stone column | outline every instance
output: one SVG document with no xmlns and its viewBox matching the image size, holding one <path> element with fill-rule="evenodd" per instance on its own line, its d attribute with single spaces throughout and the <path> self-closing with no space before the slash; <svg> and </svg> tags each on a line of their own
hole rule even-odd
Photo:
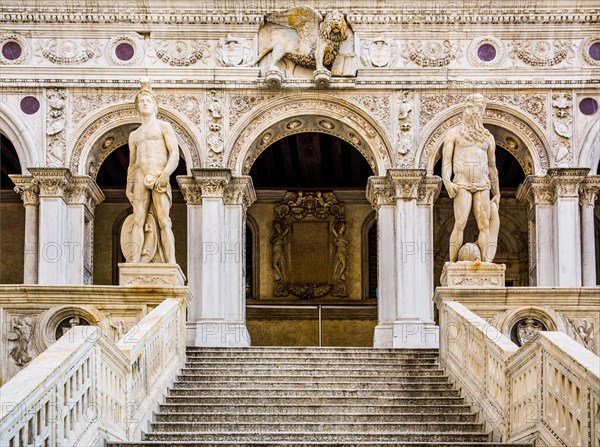
<svg viewBox="0 0 600 447">
<path fill-rule="evenodd" d="M 594 208 L 600 186 L 600 176 L 591 176 L 584 179 L 580 185 L 579 197 L 579 201 L 581 208 L 581 235 L 582 257 L 582 287 L 594 287 L 597 285 L 596 270 L 596 265 L 594 215 Z"/>
<path fill-rule="evenodd" d="M 550 287 L 555 285 L 554 268 L 554 218 L 553 213 L 554 191 L 547 176 L 527 176 L 517 192 L 517 199 L 523 202 L 527 201 L 529 205 L 528 227 L 529 239 L 529 286 Z"/>
<path fill-rule="evenodd" d="M 186 344 L 190 346 L 195 345 L 196 333 L 196 323 L 199 319 L 201 315 L 202 254 L 202 234 L 200 230 L 202 227 L 202 198 L 201 189 L 193 176 L 178 176 L 177 180 L 187 205 L 187 284 L 192 293 L 192 300 L 188 308 L 188 316 L 186 324 Z"/>
<path fill-rule="evenodd" d="M 395 192 L 393 187 L 386 177 L 370 177 L 367 186 L 367 198 L 376 211 L 377 222 L 378 266 L 377 300 L 378 306 L 378 323 L 374 332 L 374 347 L 385 348 L 391 347 L 393 342 L 393 325 L 396 314 L 396 271 L 395 228 L 394 218 L 395 206 Z"/>
<path fill-rule="evenodd" d="M 555 267 L 555 286 L 562 287 L 582 287 L 581 254 L 581 235 L 579 201 L 579 185 L 583 181 L 589 170 L 588 168 L 553 168 L 548 171 L 550 183 L 554 189 L 555 194 L 554 215 L 555 229 L 554 233 L 556 262 Z"/>
<path fill-rule="evenodd" d="M 8 175 L 15 184 L 15 192 L 19 193 L 23 201 L 25 209 L 25 223 L 24 254 L 24 276 L 23 280 L 24 284 L 37 284 L 38 280 L 38 231 L 39 195 L 40 189 L 37 181 L 30 175 Z"/>
<path fill-rule="evenodd" d="M 225 317 L 227 324 L 228 346 L 250 346 L 250 337 L 246 325 L 246 297 L 245 286 L 246 282 L 245 261 L 245 232 L 246 210 L 256 199 L 252 178 L 248 175 L 247 176 L 233 177 L 225 189 L 224 197 L 225 201 L 225 241 L 222 250 L 226 281 L 224 285 Z"/>
</svg>

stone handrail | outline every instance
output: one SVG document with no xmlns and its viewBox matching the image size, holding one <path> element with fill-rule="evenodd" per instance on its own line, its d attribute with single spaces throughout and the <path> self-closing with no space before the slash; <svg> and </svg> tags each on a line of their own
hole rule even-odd
<svg viewBox="0 0 600 447">
<path fill-rule="evenodd" d="M 485 321 L 456 301 L 439 302 L 441 335 L 440 340 L 440 361 L 450 376 L 462 389 L 465 395 L 481 412 L 482 418 L 493 432 L 495 440 L 510 442 L 537 442 L 553 445 L 580 447 L 592 447 L 600 436 L 600 425 L 593 420 L 600 411 L 600 358 L 584 348 L 565 334 L 557 332 L 540 332 L 528 343 L 520 348 Z"/>
<path fill-rule="evenodd" d="M 159 396 L 173 378 L 184 360 L 185 346 L 185 315 L 186 303 L 184 299 L 167 299 L 131 329 L 117 345 L 100 332 L 97 327 L 83 326 L 74 327 L 3 386 L 0 390 L 0 446 L 80 446 L 101 445 L 104 439 L 121 440 L 135 440 L 148 421 Z"/>
</svg>

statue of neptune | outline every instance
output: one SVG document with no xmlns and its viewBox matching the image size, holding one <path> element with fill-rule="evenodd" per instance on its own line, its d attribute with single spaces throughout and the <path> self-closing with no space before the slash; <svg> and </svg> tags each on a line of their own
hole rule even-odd
<svg viewBox="0 0 600 447">
<path fill-rule="evenodd" d="M 172 196 L 169 178 L 177 167 L 179 160 L 179 150 L 176 134 L 169 123 L 157 119 L 158 102 L 149 85 L 149 81 L 142 81 L 140 90 L 135 97 L 135 105 L 142 118 L 142 125 L 129 135 L 130 163 L 128 169 L 126 194 L 133 207 L 133 222 L 131 228 L 131 245 L 133 249 L 127 262 L 150 262 L 148 254 L 143 252 L 145 237 L 145 226 L 149 213 L 153 213 L 160 229 L 159 247 L 165 262 L 175 263 L 175 244 L 169 212 L 172 204 Z"/>
<path fill-rule="evenodd" d="M 448 131 L 444 142 L 442 175 L 449 197 L 454 199 L 454 208 L 455 224 L 450 239 L 450 262 L 456 262 L 459 257 L 459 250 L 463 243 L 463 234 L 471 209 L 475 217 L 479 232 L 477 243 L 480 252 L 478 257 L 485 262 L 492 262 L 496 253 L 499 224 L 498 212 L 500 196 L 498 176 L 495 159 L 495 142 L 493 136 L 483 125 L 483 119 L 485 108 L 485 98 L 480 94 L 475 94 L 468 97 L 465 102 L 462 123 Z M 493 196 L 490 200 L 490 189 Z"/>
</svg>

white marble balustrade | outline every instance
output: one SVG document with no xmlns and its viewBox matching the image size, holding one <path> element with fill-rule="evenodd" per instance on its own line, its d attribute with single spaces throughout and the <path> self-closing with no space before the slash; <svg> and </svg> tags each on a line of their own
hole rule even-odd
<svg viewBox="0 0 600 447">
<path fill-rule="evenodd" d="M 73 328 L 14 377 L 0 388 L 0 446 L 102 446 L 105 439 L 120 440 L 139 440 L 140 432 L 148 422 L 156 405 L 184 361 L 185 347 L 185 312 L 187 304 L 184 299 L 167 299 L 145 317 L 116 344 L 94 326 L 78 326 Z"/>
</svg>

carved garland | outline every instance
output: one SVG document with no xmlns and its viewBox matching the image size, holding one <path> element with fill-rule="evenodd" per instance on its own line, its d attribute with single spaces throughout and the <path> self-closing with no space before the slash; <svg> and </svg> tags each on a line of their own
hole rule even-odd
<svg viewBox="0 0 600 447">
<path fill-rule="evenodd" d="M 102 116 L 93 121 L 77 139 L 74 145 L 70 160 L 70 167 L 74 172 L 78 172 L 81 155 L 84 149 L 89 143 L 94 133 L 100 129 L 120 120 L 134 118 L 139 119 L 139 115 L 132 104 L 130 105 L 125 105 Z M 193 167 L 200 166 L 200 152 L 198 144 L 192 134 L 170 115 L 159 110 L 158 118 L 170 123 L 173 127 L 177 135 L 182 138 L 189 151 Z"/>
<path fill-rule="evenodd" d="M 536 152 L 539 158 L 542 170 L 546 171 L 549 167 L 549 158 L 545 147 L 541 139 L 531 127 L 521 119 L 506 112 L 500 110 L 487 108 L 485 114 L 485 118 L 491 118 L 503 123 L 512 125 L 525 135 L 531 144 L 531 150 Z M 450 117 L 435 129 L 427 139 L 420 155 L 418 168 L 427 169 L 429 160 L 433 154 L 441 144 L 442 139 L 449 129 L 457 125 L 461 122 L 461 112 L 457 111 L 454 115 Z M 527 172 L 527 162 L 518 154 L 512 153 L 523 168 L 526 175 L 534 174 L 531 172 Z"/>
</svg>

